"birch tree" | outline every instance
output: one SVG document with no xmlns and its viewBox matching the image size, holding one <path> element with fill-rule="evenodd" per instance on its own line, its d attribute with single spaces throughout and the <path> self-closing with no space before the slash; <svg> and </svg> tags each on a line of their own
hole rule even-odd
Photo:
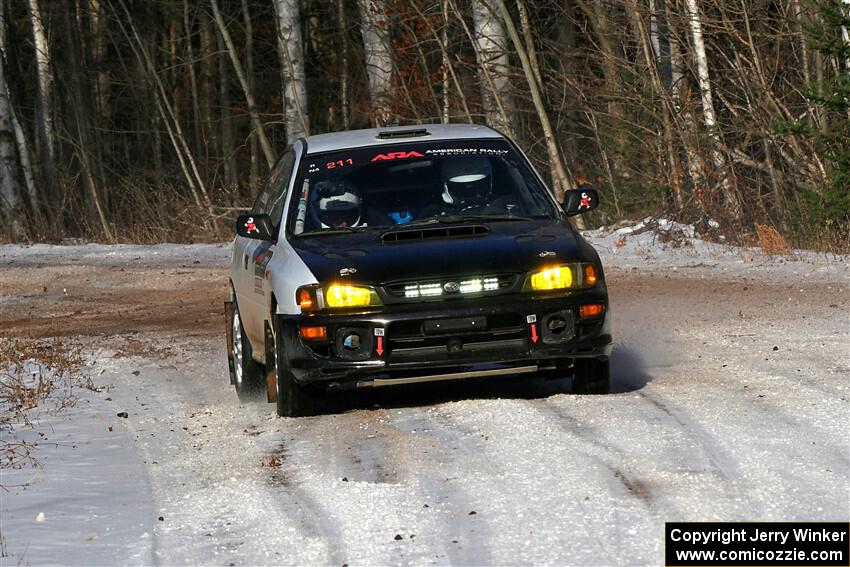
<svg viewBox="0 0 850 567">
<path fill-rule="evenodd" d="M 282 83 L 282 102 L 284 106 L 288 143 L 293 143 L 297 138 L 309 135 L 309 127 L 306 82 L 304 67 L 303 45 L 298 0 L 274 0 L 277 19 L 277 41 Z"/>
<path fill-rule="evenodd" d="M 510 81 L 508 74 L 507 38 L 498 6 L 493 0 L 475 0 L 472 4 L 472 11 L 474 27 L 473 43 L 477 62 L 482 95 L 482 104 L 488 123 L 511 135 L 512 131 L 509 115 Z M 458 17 L 463 18 L 459 12 Z"/>
<path fill-rule="evenodd" d="M 372 123 L 378 127 L 389 125 L 391 115 L 392 77 L 393 64 L 389 41 L 389 23 L 386 12 L 386 5 L 384 0 L 359 0 L 362 24 L 361 31 L 364 47 L 372 114 Z"/>
<path fill-rule="evenodd" d="M 720 150 L 722 144 L 717 126 L 707 59 L 700 15 L 696 0 L 685 0 L 693 46 L 695 64 L 697 69 L 697 76 L 700 92 L 705 126 L 713 143 L 711 154 L 712 163 L 721 176 L 720 188 L 722 192 L 721 196 L 727 212 L 736 220 L 741 218 L 741 209 L 732 177 L 728 171 L 728 165 Z"/>
<path fill-rule="evenodd" d="M 28 7 L 35 48 L 35 55 L 37 82 L 37 118 L 40 159 L 42 164 L 45 192 L 49 202 L 55 202 L 58 192 L 58 184 L 54 151 L 55 147 L 53 121 L 52 93 L 53 81 L 51 70 L 51 57 L 41 11 L 37 0 L 28 0 Z"/>
</svg>

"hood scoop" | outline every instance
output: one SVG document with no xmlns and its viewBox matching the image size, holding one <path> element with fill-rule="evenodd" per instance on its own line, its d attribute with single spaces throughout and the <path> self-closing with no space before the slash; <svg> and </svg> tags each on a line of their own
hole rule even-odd
<svg viewBox="0 0 850 567">
<path fill-rule="evenodd" d="M 481 236 L 488 233 L 489 229 L 485 226 L 481 225 L 469 225 L 465 226 L 437 227 L 431 227 L 412 230 L 407 230 L 388 232 L 382 235 L 382 241 L 387 244 L 398 243 L 431 239 L 458 238 L 465 238 Z"/>
</svg>

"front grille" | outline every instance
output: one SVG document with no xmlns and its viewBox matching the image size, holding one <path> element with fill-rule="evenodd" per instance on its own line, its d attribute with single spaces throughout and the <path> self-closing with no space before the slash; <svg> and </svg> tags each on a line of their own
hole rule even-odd
<svg viewBox="0 0 850 567">
<path fill-rule="evenodd" d="M 429 324 L 441 320 L 409 320 L 390 323 L 387 329 L 387 345 L 391 362 L 396 362 L 420 360 L 431 360 L 435 358 L 471 357 L 488 351 L 521 353 L 528 349 L 523 315 L 512 313 L 488 315 L 483 322 L 483 330 L 469 327 L 465 330 L 453 330 L 437 334 L 428 328 Z"/>
<path fill-rule="evenodd" d="M 497 274 L 499 275 L 471 276 L 449 279 L 401 282 L 386 285 L 385 290 L 390 297 L 402 300 L 445 299 L 459 298 L 484 294 L 494 294 L 510 290 L 515 282 L 516 276 L 512 274 Z"/>
</svg>

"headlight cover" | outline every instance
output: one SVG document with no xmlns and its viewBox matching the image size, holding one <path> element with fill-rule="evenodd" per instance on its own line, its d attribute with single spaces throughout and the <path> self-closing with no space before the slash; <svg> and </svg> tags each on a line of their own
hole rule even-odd
<svg viewBox="0 0 850 567">
<path fill-rule="evenodd" d="M 547 267 L 537 272 L 529 274 L 526 282 L 525 289 L 531 291 L 546 291 L 576 289 L 582 289 L 592 287 L 597 284 L 598 278 L 596 267 L 591 263 L 574 263 Z"/>
<path fill-rule="evenodd" d="M 331 284 L 323 288 L 323 297 L 325 306 L 330 309 L 360 307 L 382 305 L 377 293 L 371 288 L 366 286 L 359 286 L 347 284 Z"/>
</svg>

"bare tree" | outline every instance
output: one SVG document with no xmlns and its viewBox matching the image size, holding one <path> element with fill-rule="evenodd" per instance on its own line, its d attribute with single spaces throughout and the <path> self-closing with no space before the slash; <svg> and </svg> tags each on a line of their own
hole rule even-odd
<svg viewBox="0 0 850 567">
<path fill-rule="evenodd" d="M 281 71 L 281 77 L 283 88 L 283 100 L 287 132 L 287 141 L 291 144 L 297 138 L 308 135 L 310 131 L 308 116 L 306 81 L 304 69 L 303 43 L 302 38 L 298 4 L 297 0 L 274 0 L 278 23 L 278 49 Z"/>
<path fill-rule="evenodd" d="M 266 159 L 269 170 L 273 167 L 276 157 L 259 116 L 253 93 L 231 37 L 221 14 L 218 4 L 218 0 L 210 0 L 216 22 L 226 47 L 232 64 L 243 90 L 248 108 L 249 115 L 254 128 L 254 134 L 257 136 Z"/>
<path fill-rule="evenodd" d="M 722 145 L 717 127 L 709 71 L 708 62 L 702 30 L 701 18 L 696 0 L 685 0 L 691 32 L 697 75 L 702 103 L 704 122 L 713 143 L 711 151 L 712 162 L 721 179 L 720 186 L 722 193 L 722 197 L 727 213 L 736 219 L 740 219 L 742 213 L 734 184 L 733 176 L 728 170 L 728 164 L 720 149 Z"/>
<path fill-rule="evenodd" d="M 49 203 L 54 204 L 58 195 L 58 181 L 54 154 L 55 142 L 54 138 L 52 98 L 53 80 L 51 69 L 51 56 L 43 21 L 42 13 L 39 7 L 38 0 L 28 0 L 28 5 L 35 49 L 35 55 L 37 78 L 37 92 L 39 155 L 42 164 L 45 193 Z"/>
<path fill-rule="evenodd" d="M 0 219 L 5 218 L 12 229 L 12 233 L 17 233 L 19 229 L 19 215 L 20 195 L 18 170 L 19 171 L 13 122 L 11 118 L 14 112 L 7 87 L 3 60 L 0 57 Z M 4 2 L 0 0 L 0 26 L 4 26 Z M 4 33 L 0 29 L 0 34 Z"/>
<path fill-rule="evenodd" d="M 572 185 L 570 178 L 565 168 L 548 114 L 545 108 L 541 94 L 527 51 L 520 38 L 504 0 L 499 0 L 499 6 L 508 33 L 520 59 L 538 118 L 541 124 L 549 160 L 555 193 L 558 198 L 562 198 L 564 191 Z M 584 228 L 584 224 L 579 217 L 577 224 L 580 228 Z"/>
<path fill-rule="evenodd" d="M 386 12 L 386 5 L 384 0 L 359 0 L 362 21 L 361 32 L 364 46 L 371 104 L 372 108 L 372 121 L 375 126 L 385 126 L 390 122 L 391 110 L 391 97 L 393 61 L 389 41 L 389 23 Z"/>
<path fill-rule="evenodd" d="M 472 5 L 474 28 L 474 44 L 481 85 L 483 107 L 489 123 L 508 133 L 512 133 L 509 108 L 510 92 L 510 79 L 508 73 L 508 59 L 507 40 L 502 20 L 496 3 L 491 0 L 475 0 Z M 458 18 L 463 20 L 462 14 L 457 10 Z"/>
</svg>

